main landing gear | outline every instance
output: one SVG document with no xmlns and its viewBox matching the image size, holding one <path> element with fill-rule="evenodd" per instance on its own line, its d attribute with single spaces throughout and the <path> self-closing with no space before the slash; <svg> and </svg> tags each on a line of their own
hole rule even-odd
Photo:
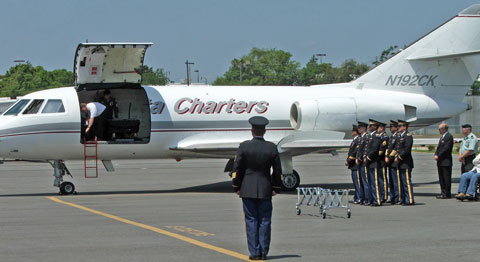
<svg viewBox="0 0 480 262">
<path fill-rule="evenodd" d="M 282 190 L 287 191 L 294 191 L 300 184 L 300 177 L 297 171 L 296 170 L 292 170 L 294 171 L 290 174 L 283 174 L 282 177 Z"/>
<path fill-rule="evenodd" d="M 71 176 L 73 179 L 73 177 L 68 169 L 62 160 L 55 160 L 53 161 L 48 161 L 54 169 L 54 174 L 53 176 L 55 177 L 53 186 L 54 185 L 55 187 L 59 187 L 61 195 L 65 195 L 76 194 L 75 187 L 73 183 L 72 182 L 64 181 L 63 180 L 64 175 L 67 174 Z"/>
</svg>

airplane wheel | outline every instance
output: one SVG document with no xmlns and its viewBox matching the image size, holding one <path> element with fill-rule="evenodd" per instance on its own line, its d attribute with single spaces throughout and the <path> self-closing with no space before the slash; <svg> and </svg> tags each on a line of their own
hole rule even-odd
<svg viewBox="0 0 480 262">
<path fill-rule="evenodd" d="M 293 174 L 283 174 L 282 185 L 282 189 L 285 191 L 292 191 L 296 189 L 300 184 L 300 178 L 298 172 L 295 170 L 293 170 Z"/>
<path fill-rule="evenodd" d="M 74 194 L 75 192 L 75 187 L 73 183 L 69 182 L 62 182 L 60 186 L 60 193 L 63 195 L 67 195 Z"/>
</svg>

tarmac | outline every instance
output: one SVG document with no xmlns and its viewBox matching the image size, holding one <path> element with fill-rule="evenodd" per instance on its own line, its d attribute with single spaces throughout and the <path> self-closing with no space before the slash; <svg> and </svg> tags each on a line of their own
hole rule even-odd
<svg viewBox="0 0 480 262">
<path fill-rule="evenodd" d="M 38 163 L 8 162 L 0 166 L 0 261 L 190 261 L 248 261 L 248 257 L 241 201 L 232 191 L 230 179 L 223 171 L 226 160 L 185 160 L 178 163 L 173 160 L 142 160 L 138 161 L 114 161 L 115 174 L 99 170 L 99 178 L 83 178 L 83 162 L 79 161 L 66 162 L 74 177 L 66 179 L 74 182 L 79 195 L 59 196 L 53 185 L 53 170 L 48 164 Z M 269 260 L 282 261 L 478 261 L 480 234 L 480 202 L 460 202 L 455 199 L 439 200 L 434 197 L 439 194 L 438 176 L 432 154 L 414 153 L 415 167 L 412 175 L 416 205 L 371 207 L 352 205 L 352 217 L 348 220 L 345 209 L 333 209 L 328 211 L 326 219 L 322 219 L 318 207 L 302 207 L 302 215 L 295 214 L 296 193 L 283 193 L 275 197 L 272 227 L 272 239 Z M 334 189 L 352 188 L 351 178 L 344 165 L 345 153 L 336 156 L 316 154 L 294 158 L 294 167 L 301 174 L 302 186 L 317 186 Z M 455 162 L 453 192 L 457 191 L 460 166 Z"/>
</svg>

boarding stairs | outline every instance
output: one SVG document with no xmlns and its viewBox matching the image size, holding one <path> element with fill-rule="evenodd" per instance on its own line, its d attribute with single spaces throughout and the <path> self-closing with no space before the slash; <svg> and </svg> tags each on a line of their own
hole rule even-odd
<svg viewBox="0 0 480 262">
<path fill-rule="evenodd" d="M 98 142 L 96 136 L 93 141 L 84 141 L 84 170 L 85 178 L 98 178 Z"/>
</svg>

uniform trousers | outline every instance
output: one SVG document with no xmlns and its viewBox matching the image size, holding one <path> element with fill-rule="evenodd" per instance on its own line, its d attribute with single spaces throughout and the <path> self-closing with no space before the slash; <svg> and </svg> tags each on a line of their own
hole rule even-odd
<svg viewBox="0 0 480 262">
<path fill-rule="evenodd" d="M 387 169 L 388 167 L 384 164 L 382 168 L 381 166 L 382 172 L 382 183 L 383 187 L 381 193 L 382 191 L 383 198 L 383 202 L 386 202 L 388 199 L 388 176 Z"/>
<path fill-rule="evenodd" d="M 364 200 L 364 194 L 361 180 L 360 173 L 358 169 L 351 169 L 351 174 L 353 183 L 355 190 L 354 201 L 359 202 L 363 202 Z"/>
<path fill-rule="evenodd" d="M 248 249 L 251 256 L 267 255 L 269 250 L 271 235 L 271 220 L 273 207 L 272 206 L 272 199 L 242 198 L 245 219 Z"/>
<path fill-rule="evenodd" d="M 474 166 L 472 162 L 475 157 L 475 154 L 472 154 L 464 158 L 464 162 L 466 163 L 462 163 L 461 168 L 461 172 L 462 174 L 467 172 L 473 169 Z"/>
<path fill-rule="evenodd" d="M 371 203 L 372 199 L 371 198 L 370 188 L 368 178 L 367 168 L 362 164 L 359 168 L 359 174 L 361 178 L 361 182 L 363 186 L 364 194 L 364 202 L 367 203 Z"/>
<path fill-rule="evenodd" d="M 389 175 L 390 195 L 390 201 L 393 203 L 397 203 L 401 201 L 402 199 L 402 186 L 400 182 L 400 175 L 399 170 L 395 167 L 389 167 Z"/>
<path fill-rule="evenodd" d="M 411 180 L 411 175 L 412 169 L 410 168 L 405 169 L 399 168 L 400 178 L 401 183 L 403 192 L 402 197 L 402 203 L 409 205 L 413 205 L 414 203 L 413 186 Z"/>
<path fill-rule="evenodd" d="M 380 177 L 382 177 L 381 170 L 382 169 L 376 168 L 367 168 L 370 191 L 372 201 L 371 204 L 374 205 L 380 205 L 382 201 L 383 197 L 380 190 L 384 186 L 381 182 Z"/>
</svg>

